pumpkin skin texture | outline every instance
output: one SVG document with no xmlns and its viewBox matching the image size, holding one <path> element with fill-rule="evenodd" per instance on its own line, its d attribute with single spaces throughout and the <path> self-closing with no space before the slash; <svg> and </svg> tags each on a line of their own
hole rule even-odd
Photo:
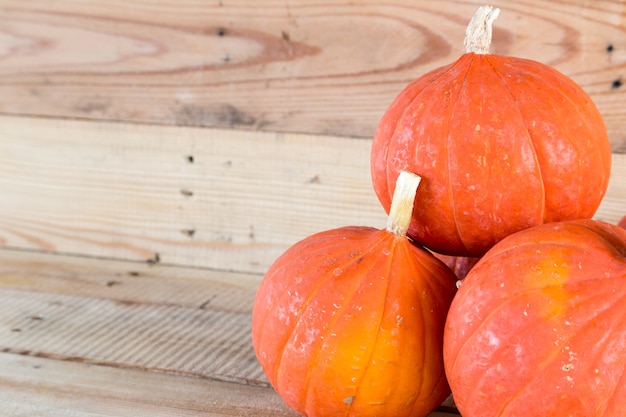
<svg viewBox="0 0 626 417">
<path fill-rule="evenodd" d="M 623 416 L 626 409 L 626 292 L 626 230 L 612 224 L 589 220 L 576 220 L 542 225 L 513 234 L 495 245 L 467 274 L 450 308 L 444 338 L 444 356 L 446 371 L 457 407 L 464 417 L 612 417 Z"/>
<path fill-rule="evenodd" d="M 574 81 L 551 67 L 531 60 L 485 53 L 468 52 L 452 64 L 433 70 L 410 83 L 391 104 L 380 120 L 371 149 L 371 177 L 376 194 L 385 210 L 389 209 L 396 178 L 401 170 L 413 171 L 424 179 L 416 198 L 414 216 L 407 235 L 436 252 L 452 255 L 480 257 L 494 244 L 511 233 L 544 223 L 593 217 L 606 191 L 611 169 L 611 149 L 603 119 L 591 99 Z"/>
<path fill-rule="evenodd" d="M 446 314 L 456 289 L 454 275 L 444 264 L 422 248 L 415 246 L 405 237 L 397 237 L 388 231 L 364 227 L 346 227 L 315 234 L 295 244 L 279 257 L 267 272 L 259 287 L 253 308 L 252 337 L 254 349 L 270 383 L 287 404 L 301 414 L 310 417 L 321 416 L 425 416 L 438 406 L 450 393 L 443 369 L 443 332 Z"/>
</svg>

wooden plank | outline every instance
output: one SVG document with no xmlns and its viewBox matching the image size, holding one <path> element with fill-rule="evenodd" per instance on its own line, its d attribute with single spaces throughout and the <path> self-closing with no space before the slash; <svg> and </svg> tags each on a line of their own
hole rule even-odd
<svg viewBox="0 0 626 417">
<path fill-rule="evenodd" d="M 2 250 L 0 254 L 0 415 L 81 416 L 205 415 L 210 416 L 294 416 L 270 388 L 254 355 L 250 339 L 251 308 L 259 276 L 194 269 L 16 251 Z M 453 415 L 442 411 L 434 413 L 432 417 Z"/>
<path fill-rule="evenodd" d="M 225 417 L 295 417 L 299 415 L 289 409 L 271 389 L 265 388 L 129 369 L 124 369 L 0 353 L 0 414 L 7 416 L 35 415 L 42 417 L 152 417 L 190 416 Z M 452 417 L 457 414 L 442 411 L 432 413 L 429 417 Z"/>
<path fill-rule="evenodd" d="M 19 354 L 131 368 L 153 370 L 256 385 L 268 385 L 256 358 L 250 341 L 252 304 L 259 280 L 258 276 L 143 264 L 3 250 L 0 254 L 0 351 Z"/>
<path fill-rule="evenodd" d="M 10 354 L 0 352 L 0 415 L 7 416 L 34 415 L 44 417 L 63 417 L 70 416 L 81 417 L 112 416 L 121 417 L 212 416 L 241 416 L 294 417 L 298 415 L 290 410 L 270 388 L 258 387 L 131 369 L 125 369 Z"/>
<path fill-rule="evenodd" d="M 31 2 L 0 0 L 0 113 L 38 115 L 201 126 L 371 137 L 385 108 L 406 83 L 429 70 L 454 61 L 463 51 L 462 39 L 467 22 L 481 2 L 470 1 L 390 0 L 383 1 L 261 0 L 187 0 L 157 0 L 137 2 L 114 0 Z M 626 56 L 625 1 L 595 2 L 568 0 L 553 2 L 530 0 L 495 0 L 490 3 L 504 9 L 495 25 L 493 52 L 530 58 L 550 64 L 573 78 L 589 92 L 605 117 L 615 152 L 626 152 L 626 89 L 622 87 Z"/>
<path fill-rule="evenodd" d="M 175 127 L 14 117 L 0 117 L 0 190 L 2 197 L 0 208 L 0 247 L 12 248 L 171 264 L 255 273 L 263 273 L 278 255 L 291 244 L 315 232 L 345 225 L 385 226 L 385 215 L 373 192 L 369 175 L 369 141 L 338 137 L 181 127 Z M 626 154 L 614 154 L 612 179 L 605 199 L 597 214 L 600 219 L 616 223 L 626 212 Z"/>
<path fill-rule="evenodd" d="M 384 227 L 385 215 L 372 190 L 369 172 L 369 142 L 349 138 L 94 122 L 84 122 L 0 116 L 0 189 L 4 199 L 0 209 L 0 244 L 6 247 L 173 264 L 260 273 L 289 245 L 306 236 L 322 230 L 352 224 Z"/>
</svg>

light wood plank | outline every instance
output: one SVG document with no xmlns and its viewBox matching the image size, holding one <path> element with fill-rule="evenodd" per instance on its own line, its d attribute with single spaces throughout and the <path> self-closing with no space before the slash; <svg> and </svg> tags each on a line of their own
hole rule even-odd
<svg viewBox="0 0 626 417">
<path fill-rule="evenodd" d="M 298 415 L 290 410 L 270 388 L 220 382 L 203 379 L 131 369 L 117 368 L 4 353 L 0 353 L 0 416 L 80 417 L 113 416 L 117 417 L 226 416 L 294 417 Z"/>
<path fill-rule="evenodd" d="M 370 137 L 386 106 L 409 81 L 431 69 L 454 61 L 463 51 L 462 41 L 466 24 L 480 3 L 473 1 L 388 0 L 384 1 L 260 0 L 158 0 L 132 1 L 112 0 L 33 2 L 0 0 L 0 79 L 0 113 L 148 122 L 164 124 L 211 126 Z M 550 64 L 573 78 L 590 93 L 606 119 L 614 151 L 626 153 L 626 90 L 622 85 L 626 59 L 626 10 L 624 1 L 585 2 L 581 1 L 495 0 L 490 2 L 504 11 L 495 23 L 493 52 L 530 58 Z"/>
<path fill-rule="evenodd" d="M 289 245 L 315 232 L 345 225 L 385 226 L 385 215 L 372 190 L 369 172 L 369 141 L 347 138 L 256 132 L 11 117 L 0 117 L 0 189 L 3 199 L 0 209 L 0 243 L 6 247 L 124 259 L 163 263 L 260 273 Z"/>
<path fill-rule="evenodd" d="M 0 190 L 2 197 L 0 208 L 0 243 L 2 247 L 120 259 L 256 273 L 263 273 L 279 254 L 296 241 L 319 231 L 346 225 L 385 226 L 385 215 L 373 192 L 369 175 L 369 141 L 338 137 L 227 130 L 13 117 L 0 117 Z M 612 178 L 606 197 L 597 214 L 598 219 L 616 223 L 626 212 L 626 154 L 614 154 Z"/>
</svg>

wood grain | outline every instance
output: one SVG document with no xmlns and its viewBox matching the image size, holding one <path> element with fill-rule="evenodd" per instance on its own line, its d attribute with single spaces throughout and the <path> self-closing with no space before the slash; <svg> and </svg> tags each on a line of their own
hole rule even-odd
<svg viewBox="0 0 626 417">
<path fill-rule="evenodd" d="M 138 261 L 148 264 L 168 264 L 261 274 L 288 246 L 309 235 L 323 230 L 349 225 L 385 226 L 385 215 L 373 192 L 369 175 L 369 141 L 338 137 L 212 129 L 12 117 L 0 117 L 0 194 L 0 247 Z M 612 177 L 607 194 L 596 218 L 616 223 L 626 212 L 626 154 L 614 154 Z"/>
<path fill-rule="evenodd" d="M 270 388 L 254 355 L 250 339 L 251 308 L 258 281 L 257 276 L 137 263 L 5 250 L 0 250 L 0 415 L 75 416 L 295 416 Z M 450 412 L 436 412 L 431 417 L 454 415 Z"/>
<path fill-rule="evenodd" d="M 0 256 L 0 352 L 144 370 L 154 370 L 231 382 L 267 386 L 267 382 L 253 352 L 250 338 L 251 311 L 258 281 L 256 276 L 213 272 L 193 269 L 79 258 L 2 250 Z"/>
<path fill-rule="evenodd" d="M 2 117 L 0 121 L 0 191 L 4 198 L 0 210 L 0 244 L 5 247 L 161 263 L 260 273 L 288 246 L 313 233 L 339 226 L 356 225 L 385 226 L 385 215 L 372 190 L 369 173 L 369 142 L 347 138 L 127 124 Z"/>
<path fill-rule="evenodd" d="M 366 137 L 371 137 L 385 108 L 406 83 L 433 68 L 452 62 L 463 52 L 462 40 L 467 22 L 481 1 L 388 0 L 384 1 L 260 0 L 190 0 L 182 3 L 175 0 L 128 1 L 114 0 L 35 2 L 0 0 L 0 113 L 141 122 Z M 491 1 L 503 10 L 495 25 L 493 52 L 530 58 L 552 65 L 574 79 L 590 93 L 605 118 L 614 152 L 626 153 L 626 89 L 622 87 L 626 60 L 626 3 L 622 1 L 589 2 L 578 0 L 545 1 L 531 0 Z"/>
<path fill-rule="evenodd" d="M 0 353 L 0 414 L 5 416 L 78 417 L 147 417 L 224 416 L 297 417 L 271 389 L 181 376 L 67 361 Z"/>
</svg>

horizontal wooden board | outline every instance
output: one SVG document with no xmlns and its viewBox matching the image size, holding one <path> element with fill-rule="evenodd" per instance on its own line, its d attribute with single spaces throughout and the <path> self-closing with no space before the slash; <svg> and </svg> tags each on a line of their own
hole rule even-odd
<svg viewBox="0 0 626 417">
<path fill-rule="evenodd" d="M 250 386 L 134 369 L 128 369 L 82 363 L 74 361 L 62 361 L 46 358 L 0 353 L 0 416 L 77 417 L 194 417 L 198 416 L 217 417 L 223 416 L 236 417 L 252 416 L 267 417 L 297 417 L 270 388 Z"/>
<path fill-rule="evenodd" d="M 3 199 L 0 209 L 0 244 L 5 247 L 192 266 L 260 273 L 290 244 L 315 232 L 345 225 L 385 226 L 385 215 L 372 190 L 369 173 L 369 142 L 349 138 L 94 122 L 77 122 L 49 119 L 0 117 L 0 189 Z"/>
<path fill-rule="evenodd" d="M 387 105 L 409 81 L 436 67 L 452 62 L 463 52 L 462 40 L 467 22 L 482 1 L 378 0 L 351 1 L 293 0 L 287 2 L 271 0 L 167 0 L 133 1 L 111 0 L 35 2 L 0 0 L 0 114 L 33 115 L 139 122 L 370 137 Z M 491 3 L 503 9 L 494 29 L 493 52 L 538 60 L 565 72 L 589 92 L 604 116 L 615 152 L 626 152 L 626 89 L 622 87 L 626 60 L 626 13 L 623 1 L 584 2 L 580 1 L 495 0 Z"/>
<path fill-rule="evenodd" d="M 270 388 L 254 355 L 250 338 L 252 304 L 258 281 L 256 276 L 196 269 L 5 250 L 0 250 L 0 415 L 81 416 L 295 416 Z M 434 413 L 432 417 L 453 415 L 443 412 Z"/>
<path fill-rule="evenodd" d="M 369 141 L 339 137 L 195 128 L 14 117 L 0 117 L 0 194 L 0 247 L 190 266 L 262 274 L 278 255 L 296 241 L 319 231 L 347 225 L 385 226 L 385 215 L 372 190 L 369 173 Z M 626 213 L 626 154 L 614 154 L 612 178 L 606 197 L 596 216 L 614 223 Z"/>
</svg>

